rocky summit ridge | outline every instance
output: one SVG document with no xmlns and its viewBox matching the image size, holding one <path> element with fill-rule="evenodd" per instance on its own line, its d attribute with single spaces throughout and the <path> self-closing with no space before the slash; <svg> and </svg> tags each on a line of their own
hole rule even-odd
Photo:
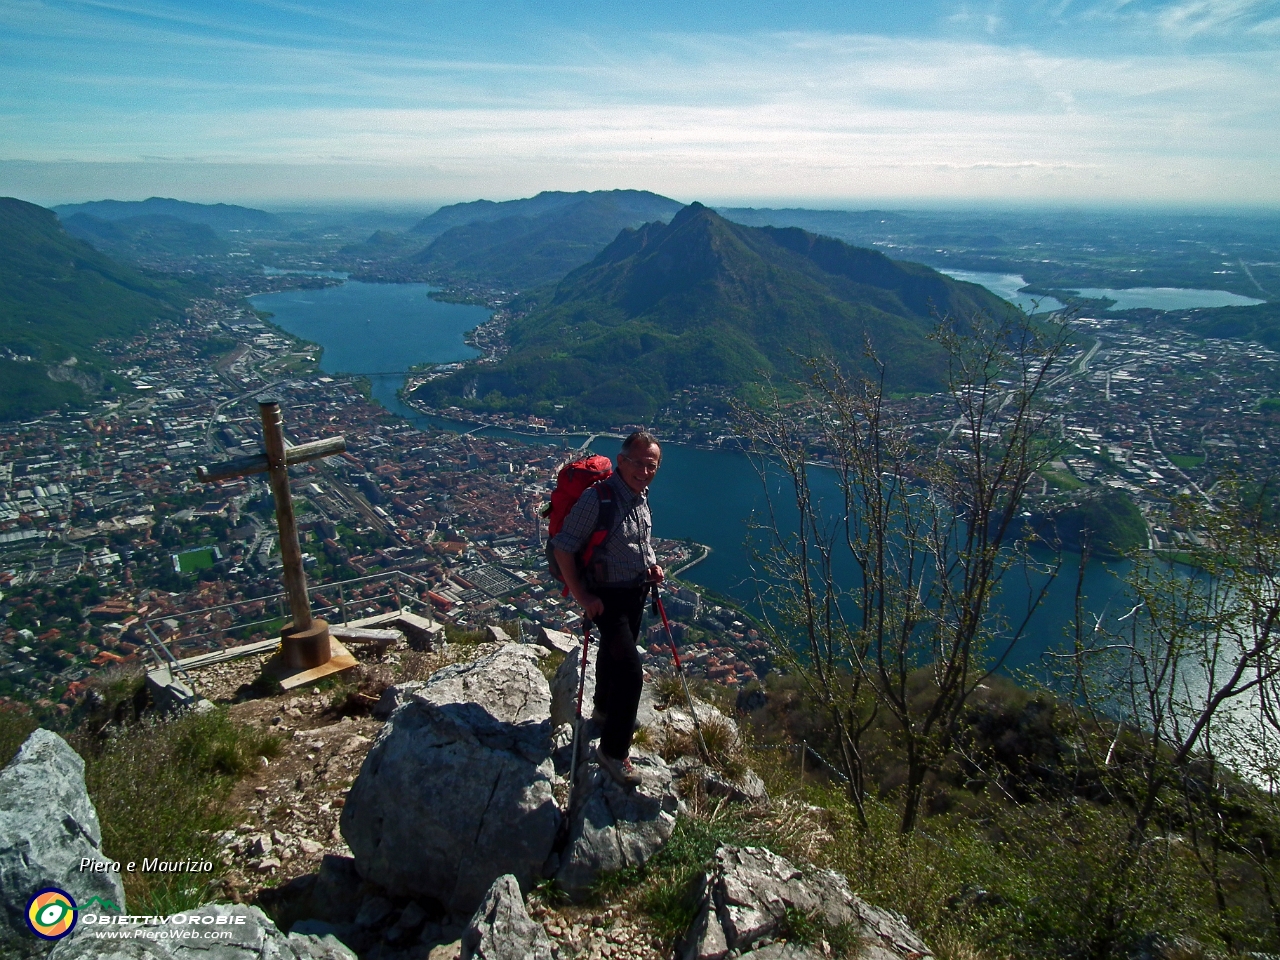
<svg viewBox="0 0 1280 960">
<path fill-rule="evenodd" d="M 215 944 L 175 938 L 104 940 L 93 925 L 80 925 L 48 953 L 49 958 L 281 958 L 413 960 L 672 956 L 671 943 L 655 936 L 645 918 L 619 904 L 573 906 L 599 895 L 599 882 L 627 868 L 641 868 L 670 838 L 691 789 L 760 805 L 768 802 L 762 783 L 748 771 L 712 772 L 689 756 L 667 761 L 652 745 L 685 736 L 692 725 L 686 710 L 657 703 L 647 683 L 635 761 L 643 783 L 628 792 L 602 775 L 584 748 L 576 778 L 570 777 L 573 708 L 580 659 L 567 636 L 547 635 L 546 646 L 512 643 L 488 645 L 475 660 L 443 666 L 427 679 L 388 687 L 374 712 L 387 718 L 369 746 L 340 813 L 339 829 L 351 855 L 325 854 L 317 870 L 260 893 L 257 904 L 211 904 L 167 918 L 161 929 L 233 928 L 235 938 Z M 870 907 L 852 894 L 844 877 L 791 862 L 760 848 L 719 848 L 696 885 L 700 904 L 693 924 L 674 946 L 680 960 L 823 956 L 788 935 L 795 911 L 810 915 L 846 953 L 884 960 L 927 957 L 929 951 L 899 916 Z M 48 947 L 20 928 L 30 888 L 75 882 L 67 852 L 106 859 L 78 757 L 57 735 L 38 729 L 0 776 L 0 865 L 8 924 L 4 946 L 40 957 Z M 699 719 L 734 732 L 732 722 L 709 705 L 698 703 Z M 116 896 L 123 911 L 123 889 L 74 889 L 75 896 Z M 42 866 L 39 878 L 11 871 L 17 860 Z M 550 883 L 564 900 L 546 899 Z"/>
</svg>

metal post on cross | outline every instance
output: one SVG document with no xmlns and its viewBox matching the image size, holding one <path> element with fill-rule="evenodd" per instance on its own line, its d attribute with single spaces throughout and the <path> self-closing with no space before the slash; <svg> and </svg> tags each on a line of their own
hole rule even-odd
<svg viewBox="0 0 1280 960">
<path fill-rule="evenodd" d="M 286 445 L 279 397 L 264 394 L 258 398 L 265 452 L 197 469 L 197 478 L 205 483 L 266 473 L 272 490 L 278 529 L 284 584 L 292 620 L 281 629 L 281 666 L 290 671 L 310 670 L 330 663 L 333 644 L 326 621 L 312 617 L 289 482 L 288 466 L 345 452 L 345 437 L 332 437 L 294 446 Z"/>
</svg>

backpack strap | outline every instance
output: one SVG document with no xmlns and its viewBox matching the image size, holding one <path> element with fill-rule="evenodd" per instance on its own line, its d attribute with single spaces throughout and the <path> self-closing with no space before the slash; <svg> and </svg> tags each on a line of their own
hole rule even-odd
<svg viewBox="0 0 1280 960">
<path fill-rule="evenodd" d="M 603 544 L 613 534 L 617 510 L 614 492 L 610 489 L 606 481 L 601 481 L 596 486 L 598 505 L 598 514 L 595 529 L 581 552 L 581 559 L 584 566 L 590 563 L 595 550 Z"/>
</svg>

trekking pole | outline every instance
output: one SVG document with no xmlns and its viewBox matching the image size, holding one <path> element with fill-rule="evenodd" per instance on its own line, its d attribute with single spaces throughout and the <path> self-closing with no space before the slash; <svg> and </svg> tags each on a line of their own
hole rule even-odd
<svg viewBox="0 0 1280 960">
<path fill-rule="evenodd" d="M 694 704 L 688 687 L 686 677 L 667 616 L 659 594 L 658 584 L 654 581 L 651 585 L 653 604 L 653 609 L 660 615 L 669 643 L 677 673 L 681 680 L 686 700 L 695 730 L 700 753 L 704 763 L 711 764 L 711 759 L 696 712 Z"/>
<path fill-rule="evenodd" d="M 580 732 L 582 724 L 582 704 L 585 686 L 585 680 L 587 668 L 591 621 L 584 617 L 583 622 L 583 649 L 576 703 L 572 745 L 572 762 L 570 776 L 570 802 L 572 802 L 576 781 Z"/>
</svg>

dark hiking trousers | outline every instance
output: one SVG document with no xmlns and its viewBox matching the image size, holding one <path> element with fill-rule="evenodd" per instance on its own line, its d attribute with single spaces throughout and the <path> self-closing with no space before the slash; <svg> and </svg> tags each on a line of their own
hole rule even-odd
<svg viewBox="0 0 1280 960">
<path fill-rule="evenodd" d="M 600 741 L 600 749 L 614 759 L 621 760 L 628 758 L 643 681 L 643 671 L 639 652 L 636 647 L 645 601 L 650 588 L 646 585 L 619 587 L 600 586 L 593 590 L 604 604 L 604 610 L 595 623 L 600 636 L 600 647 L 597 657 L 596 685 L 594 704 L 608 715 Z"/>
</svg>

